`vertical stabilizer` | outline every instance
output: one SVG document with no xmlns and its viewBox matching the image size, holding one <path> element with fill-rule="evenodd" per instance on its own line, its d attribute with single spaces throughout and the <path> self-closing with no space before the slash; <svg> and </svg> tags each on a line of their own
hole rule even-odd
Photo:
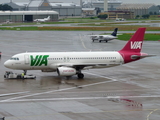
<svg viewBox="0 0 160 120">
<path fill-rule="evenodd" d="M 147 54 L 143 53 L 141 53 L 142 46 L 144 38 L 144 36 L 146 28 L 139 28 L 129 41 L 127 43 L 122 50 L 118 51 L 122 56 L 124 60 L 124 63 L 126 63 L 138 60 L 142 58 L 142 56 L 145 56 L 143 55 L 147 56 Z"/>
<path fill-rule="evenodd" d="M 113 36 L 117 36 L 118 27 L 117 29 L 116 27 L 111 35 Z"/>
<path fill-rule="evenodd" d="M 140 53 L 141 51 L 144 38 L 144 36 L 146 28 L 139 28 L 136 32 L 124 47 L 122 50 L 119 51 L 123 51 L 130 52 L 135 52 Z"/>
</svg>

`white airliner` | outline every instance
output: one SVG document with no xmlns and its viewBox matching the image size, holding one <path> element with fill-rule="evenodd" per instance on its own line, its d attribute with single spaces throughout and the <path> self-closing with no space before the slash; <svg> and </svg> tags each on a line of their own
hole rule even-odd
<svg viewBox="0 0 160 120">
<path fill-rule="evenodd" d="M 43 72 L 57 72 L 59 76 L 63 76 L 67 77 L 72 76 L 77 74 L 78 78 L 83 78 L 84 76 L 81 72 L 81 70 L 88 69 L 99 68 L 103 68 L 112 67 L 131 62 L 138 60 L 145 57 L 149 57 L 151 56 L 145 53 L 141 53 L 141 50 L 144 36 L 146 28 L 139 28 L 136 32 L 124 47 L 123 49 L 119 51 L 115 51 L 111 52 L 112 51 L 100 52 L 29 52 L 25 53 L 17 54 L 11 57 L 11 59 L 7 60 L 4 64 L 4 66 L 11 69 L 24 70 L 24 71 L 31 70 L 40 70 Z"/>
<path fill-rule="evenodd" d="M 36 19 L 33 21 L 38 22 L 45 22 L 50 20 L 50 16 L 46 17 L 48 18 L 40 19 Z"/>
<path fill-rule="evenodd" d="M 94 42 L 96 40 L 100 41 L 98 42 L 104 41 L 108 42 L 109 41 L 117 38 L 117 34 L 118 28 L 115 28 L 112 34 L 110 35 L 88 35 L 91 36 L 92 41 Z"/>
</svg>

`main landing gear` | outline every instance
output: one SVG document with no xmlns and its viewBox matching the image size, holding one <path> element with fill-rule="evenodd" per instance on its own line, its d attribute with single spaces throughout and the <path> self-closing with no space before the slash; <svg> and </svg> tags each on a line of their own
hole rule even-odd
<svg viewBox="0 0 160 120">
<path fill-rule="evenodd" d="M 77 74 L 77 75 L 79 79 L 83 79 L 84 78 L 84 74 L 80 73 Z"/>
</svg>

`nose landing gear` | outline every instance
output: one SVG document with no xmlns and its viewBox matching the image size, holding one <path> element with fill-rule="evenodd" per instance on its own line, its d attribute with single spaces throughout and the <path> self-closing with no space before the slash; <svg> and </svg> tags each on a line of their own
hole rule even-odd
<svg viewBox="0 0 160 120">
<path fill-rule="evenodd" d="M 27 74 L 27 70 L 22 70 L 24 71 L 24 75 L 26 75 Z"/>
</svg>

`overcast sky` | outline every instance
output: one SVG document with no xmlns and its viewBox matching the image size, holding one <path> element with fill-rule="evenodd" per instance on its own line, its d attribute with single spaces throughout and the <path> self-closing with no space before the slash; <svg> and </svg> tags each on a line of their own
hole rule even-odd
<svg viewBox="0 0 160 120">
<path fill-rule="evenodd" d="M 157 5 L 160 5 L 160 0 L 132 0 L 134 1 L 130 0 L 116 0 L 118 1 L 122 1 L 124 3 L 153 3 Z M 48 0 L 51 2 L 74 2 L 79 4 L 80 2 L 79 1 L 81 0 Z M 27 2 L 30 0 L 11 0 L 14 2 Z M 10 2 L 10 0 L 0 0 L 0 3 Z M 85 1 L 91 1 L 89 0 L 82 0 Z"/>
</svg>

